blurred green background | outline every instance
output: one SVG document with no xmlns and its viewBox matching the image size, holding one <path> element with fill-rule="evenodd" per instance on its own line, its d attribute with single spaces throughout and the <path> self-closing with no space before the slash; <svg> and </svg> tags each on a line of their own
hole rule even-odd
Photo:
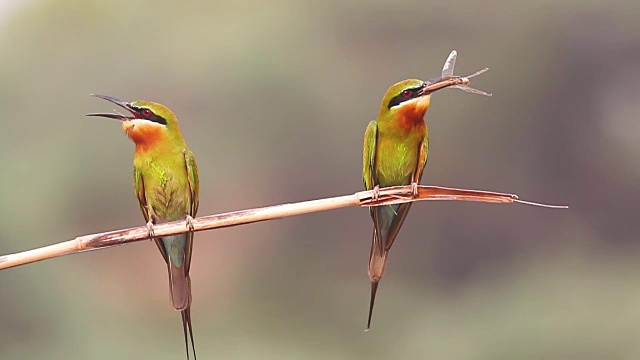
<svg viewBox="0 0 640 360">
<path fill-rule="evenodd" d="M 361 189 L 361 147 L 365 126 L 376 116 L 386 87 L 404 78 L 436 78 L 450 50 L 459 50 L 457 74 L 468 74 L 486 66 L 492 70 L 474 81 L 475 87 L 494 93 L 490 99 L 449 89 L 435 94 L 426 118 L 431 132 L 431 153 L 422 183 L 517 193 L 524 199 L 572 206 L 569 210 L 548 210 L 520 205 L 432 202 L 415 204 L 392 252 L 389 269 L 381 285 L 371 332 L 364 332 L 369 295 L 367 264 L 372 224 L 366 209 L 350 208 L 197 234 L 192 269 L 195 342 L 200 359 L 638 359 L 640 355 L 640 190 L 640 140 L 640 6 L 637 1 L 391 1 L 181 1 L 0 0 L 0 253 L 11 253 L 70 239 L 75 236 L 144 224 L 132 188 L 133 145 L 113 120 L 83 117 L 87 112 L 112 110 L 113 106 L 87 95 L 93 93 L 162 102 L 177 112 L 186 140 L 198 159 L 201 182 L 201 215 L 351 193 Z M 170 305 L 166 271 L 156 247 L 148 241 L 132 245 L 46 261 L 0 272 L 0 359 L 184 359 L 181 319 Z"/>
</svg>

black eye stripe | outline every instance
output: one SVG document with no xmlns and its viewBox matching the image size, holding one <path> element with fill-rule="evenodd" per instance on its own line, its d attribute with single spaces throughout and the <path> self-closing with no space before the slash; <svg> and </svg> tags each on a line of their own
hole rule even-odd
<svg viewBox="0 0 640 360">
<path fill-rule="evenodd" d="M 410 100 L 418 96 L 419 92 L 422 88 L 424 86 L 420 85 L 419 86 L 412 88 L 406 89 L 404 90 L 409 90 L 411 93 L 409 97 L 405 97 L 404 92 L 404 91 L 394 97 L 389 101 L 388 108 L 391 109 L 391 108 L 400 104 L 403 102 Z"/>
<path fill-rule="evenodd" d="M 155 114 L 151 109 L 145 108 L 136 107 L 132 107 L 133 111 L 134 110 L 140 114 L 144 119 L 164 125 L 168 125 L 166 119 Z M 152 113 L 148 116 L 144 116 L 142 112 L 148 110 Z"/>
</svg>

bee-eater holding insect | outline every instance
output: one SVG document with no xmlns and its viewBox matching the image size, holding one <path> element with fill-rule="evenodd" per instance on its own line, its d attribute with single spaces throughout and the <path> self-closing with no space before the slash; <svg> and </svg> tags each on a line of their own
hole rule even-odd
<svg viewBox="0 0 640 360">
<path fill-rule="evenodd" d="M 193 230 L 192 217 L 196 216 L 199 203 L 199 181 L 197 165 L 193 154 L 187 147 L 179 128 L 177 118 L 171 110 L 163 105 L 147 101 L 126 102 L 109 96 L 99 95 L 92 95 L 115 104 L 129 111 L 131 115 L 104 113 L 91 113 L 86 116 L 97 116 L 120 120 L 124 131 L 135 144 L 134 165 L 134 189 L 142 212 L 147 223 L 150 238 L 154 238 L 153 229 L 154 224 L 185 219 L 190 232 L 178 235 L 155 238 L 155 242 L 167 265 L 169 277 L 170 297 L 175 309 L 181 312 L 187 357 L 189 360 L 189 346 L 187 331 L 191 342 L 194 358 L 196 358 L 190 311 L 191 303 L 191 284 L 189 274 L 193 242 Z"/>
<path fill-rule="evenodd" d="M 491 95 L 468 86 L 469 79 L 488 70 L 487 68 L 467 77 L 452 76 L 457 54 L 454 49 L 446 61 L 441 78 L 427 81 L 412 79 L 401 81 L 389 87 L 383 99 L 377 119 L 369 123 L 364 136 L 363 163 L 363 175 L 364 185 L 367 190 L 374 190 L 374 199 L 377 198 L 380 187 L 412 185 L 413 195 L 417 196 L 418 188 L 429 153 L 428 131 L 424 117 L 430 105 L 430 97 L 433 92 L 448 87 L 458 88 L 465 91 L 489 96 Z M 387 265 L 388 253 L 411 207 L 411 202 L 393 205 L 373 206 L 369 208 L 374 225 L 368 272 L 371 283 L 371 289 L 367 331 L 370 327 L 374 304 L 379 281 L 382 279 Z"/>
</svg>

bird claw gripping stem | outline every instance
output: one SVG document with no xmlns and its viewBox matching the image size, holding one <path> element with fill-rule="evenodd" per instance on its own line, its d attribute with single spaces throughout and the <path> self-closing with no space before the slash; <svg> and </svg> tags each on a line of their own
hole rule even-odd
<svg viewBox="0 0 640 360">
<path fill-rule="evenodd" d="M 149 239 L 152 240 L 155 238 L 154 225 L 152 220 L 149 220 L 146 225 Z"/>
<path fill-rule="evenodd" d="M 378 203 L 380 196 L 380 189 L 379 185 L 376 185 L 373 189 L 372 199 L 372 203 Z"/>
<path fill-rule="evenodd" d="M 413 182 L 411 185 L 412 193 L 413 198 L 417 198 L 419 194 L 418 184 L 417 182 Z"/>
<path fill-rule="evenodd" d="M 190 232 L 194 232 L 195 230 L 195 228 L 193 222 L 193 217 L 190 215 L 186 215 L 185 219 L 186 225 L 188 229 Z"/>
</svg>

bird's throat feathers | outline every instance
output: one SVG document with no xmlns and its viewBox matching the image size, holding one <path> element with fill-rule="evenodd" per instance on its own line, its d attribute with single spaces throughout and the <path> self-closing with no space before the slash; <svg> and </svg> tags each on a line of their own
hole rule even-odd
<svg viewBox="0 0 640 360">
<path fill-rule="evenodd" d="M 168 135 L 168 129 L 163 125 L 144 120 L 135 119 L 122 122 L 122 127 L 126 134 L 136 145 L 136 153 L 145 153 L 156 149 L 166 142 Z"/>
<path fill-rule="evenodd" d="M 406 131 L 411 131 L 417 127 L 425 127 L 424 118 L 430 104 L 430 96 L 424 96 L 407 102 L 403 103 L 392 109 L 392 116 L 399 127 Z"/>
</svg>

